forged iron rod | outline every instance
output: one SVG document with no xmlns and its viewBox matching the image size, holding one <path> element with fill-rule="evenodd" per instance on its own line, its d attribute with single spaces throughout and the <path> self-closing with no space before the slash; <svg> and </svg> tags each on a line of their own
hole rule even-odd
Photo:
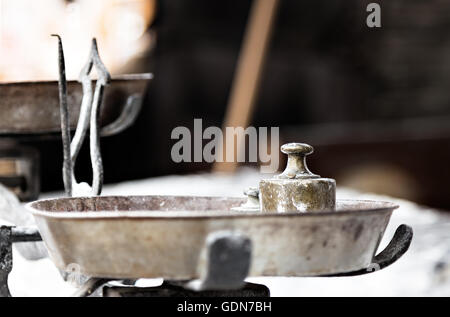
<svg viewBox="0 0 450 317">
<path fill-rule="evenodd" d="M 95 196 L 100 195 L 103 183 L 103 167 L 100 149 L 100 134 L 99 130 L 100 108 L 103 100 L 104 88 L 110 83 L 111 77 L 108 71 L 99 56 L 97 42 L 95 38 L 92 41 L 92 45 L 88 61 L 83 68 L 80 74 L 79 81 L 82 85 L 83 89 L 83 98 L 76 130 L 72 143 L 70 137 L 69 114 L 67 100 L 67 83 L 65 73 L 65 65 L 63 49 L 61 38 L 57 35 L 53 35 L 58 38 L 59 74 L 59 91 L 61 114 L 61 125 L 64 154 L 63 177 L 66 193 L 69 197 L 83 195 L 87 194 L 85 188 L 89 187 L 89 194 Z M 90 152 L 93 175 L 92 186 L 77 183 L 74 170 L 74 167 L 88 128 L 90 128 Z M 89 75 L 95 65 L 99 78 L 97 78 L 94 96 L 92 90 L 92 81 Z"/>
<path fill-rule="evenodd" d="M 70 126 L 68 109 L 67 94 L 67 83 L 65 69 L 65 62 L 62 42 L 60 36 L 56 34 L 51 35 L 58 38 L 58 53 L 59 75 L 59 90 L 60 108 L 61 124 L 63 147 L 63 155 L 64 159 L 63 164 L 63 179 L 66 195 L 70 197 L 72 196 L 72 180 L 73 164 L 71 159 L 70 150 L 71 139 L 70 132 Z"/>
</svg>

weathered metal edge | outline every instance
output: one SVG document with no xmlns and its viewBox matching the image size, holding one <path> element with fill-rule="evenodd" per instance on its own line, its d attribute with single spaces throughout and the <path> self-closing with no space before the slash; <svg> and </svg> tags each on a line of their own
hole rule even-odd
<svg viewBox="0 0 450 317">
<path fill-rule="evenodd" d="M 200 220 L 223 219 L 239 218 L 272 217 L 276 218 L 283 217 L 320 217 L 335 216 L 356 215 L 363 216 L 363 214 L 371 214 L 395 210 L 400 207 L 398 205 L 390 202 L 363 200 L 337 200 L 338 203 L 348 203 L 379 204 L 381 207 L 361 208 L 357 210 L 340 210 L 302 213 L 296 212 L 274 213 L 249 212 L 243 213 L 226 210 L 217 210 L 217 213 L 209 215 L 202 215 L 194 214 L 189 216 L 185 215 L 177 215 L 177 213 L 184 212 L 193 212 L 188 210 L 168 211 L 163 211 L 164 215 L 159 214 L 155 215 L 158 210 L 116 211 L 75 212 L 56 211 L 45 211 L 36 209 L 34 205 L 40 202 L 47 201 L 61 200 L 70 198 L 59 198 L 55 199 L 50 199 L 40 200 L 26 204 L 25 207 L 33 213 L 33 215 L 56 219 L 86 220 L 89 219 L 140 219 L 144 218 L 170 220 Z M 182 196 L 172 196 L 156 195 L 152 197 L 159 198 L 164 197 L 168 198 L 175 197 L 184 197 Z M 102 196 L 102 198 L 119 198 L 122 196 Z M 148 195 L 132 196 L 133 197 L 149 197 Z M 192 196 L 196 198 L 208 198 L 201 196 Z M 89 197 L 76 197 L 82 199 L 89 199 Z M 240 199 L 231 196 L 230 199 Z"/>
<path fill-rule="evenodd" d="M 153 73 L 140 73 L 136 74 L 126 74 L 116 75 L 112 76 L 112 81 L 128 81 L 133 80 L 131 81 L 148 80 L 152 80 L 154 77 Z M 0 82 L 0 86 L 22 85 L 41 84 L 53 84 L 57 85 L 58 81 L 56 80 L 37 80 L 35 81 L 34 80 L 30 81 L 6 82 Z M 66 82 L 71 83 L 76 83 L 79 81 L 74 79 L 75 80 L 69 80 Z M 92 79 L 95 80 L 97 79 Z"/>
</svg>

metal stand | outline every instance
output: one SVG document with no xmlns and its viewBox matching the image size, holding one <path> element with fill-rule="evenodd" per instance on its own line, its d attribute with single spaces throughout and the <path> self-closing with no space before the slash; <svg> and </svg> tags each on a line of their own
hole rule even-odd
<svg viewBox="0 0 450 317">
<path fill-rule="evenodd" d="M 11 295 L 8 286 L 8 277 L 13 267 L 12 244 L 15 243 L 28 242 L 32 242 L 43 241 L 37 229 L 32 228 L 10 227 L 6 226 L 2 226 L 0 229 L 0 297 L 10 297 Z"/>
<path fill-rule="evenodd" d="M 100 151 L 100 133 L 99 129 L 100 109 L 102 104 L 105 87 L 110 83 L 111 77 L 108 71 L 100 58 L 97 45 L 96 39 L 92 39 L 92 46 L 88 61 L 81 71 L 79 80 L 83 88 L 83 98 L 76 130 L 72 143 L 71 141 L 67 92 L 67 83 L 65 73 L 65 63 L 63 47 L 61 39 L 58 35 L 52 35 L 58 37 L 59 77 L 59 90 L 61 125 L 64 157 L 63 170 L 63 180 L 66 193 L 68 197 L 89 195 L 96 196 L 101 194 L 103 183 L 103 168 L 102 159 Z M 89 127 L 90 131 L 90 152 L 93 174 L 92 187 L 85 183 L 78 183 L 76 179 L 74 170 L 77 158 Z M 97 79 L 94 93 L 92 90 L 92 82 L 90 75 L 93 67 L 95 67 L 99 78 Z M 128 109 L 131 111 L 136 108 L 136 103 L 140 103 L 138 99 L 129 99 Z M 112 127 L 113 131 L 117 127 Z"/>
<path fill-rule="evenodd" d="M 106 286 L 103 289 L 103 296 L 106 297 L 270 297 L 270 291 L 266 286 L 258 284 L 249 283 L 245 283 L 243 287 L 233 290 L 225 290 L 195 291 L 187 289 L 181 286 L 170 283 L 165 281 L 161 286 L 157 287 L 144 288 L 134 287 L 128 287 Z"/>
</svg>

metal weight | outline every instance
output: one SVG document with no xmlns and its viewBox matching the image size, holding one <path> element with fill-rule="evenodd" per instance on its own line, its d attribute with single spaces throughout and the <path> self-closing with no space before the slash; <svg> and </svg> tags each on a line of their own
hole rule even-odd
<svg viewBox="0 0 450 317">
<path fill-rule="evenodd" d="M 307 144 L 299 143 L 290 143 L 282 146 L 281 151 L 289 156 L 286 168 L 283 173 L 271 179 L 264 180 L 260 181 L 259 185 L 261 205 L 261 212 L 280 213 L 297 211 L 299 212 L 322 211 L 330 211 L 335 209 L 336 199 L 336 183 L 334 179 L 324 178 L 310 172 L 306 163 L 306 156 L 313 153 L 313 147 Z"/>
</svg>

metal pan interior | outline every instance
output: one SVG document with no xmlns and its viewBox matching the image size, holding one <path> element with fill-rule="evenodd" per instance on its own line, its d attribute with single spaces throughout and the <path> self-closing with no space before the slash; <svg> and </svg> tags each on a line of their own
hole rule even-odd
<svg viewBox="0 0 450 317">
<path fill-rule="evenodd" d="M 232 211 L 231 208 L 239 206 L 245 202 L 245 198 L 188 196 L 104 196 L 98 197 L 60 198 L 56 199 L 42 200 L 28 204 L 28 207 L 33 213 L 47 217 L 58 218 L 119 218 L 123 217 L 166 218 L 174 217 L 179 218 L 238 217 L 297 216 L 307 216 L 321 217 L 327 215 L 365 213 L 376 213 L 382 211 L 396 209 L 397 205 L 388 202 L 356 200 L 338 200 L 336 210 L 301 213 L 297 212 L 275 213 L 244 212 Z"/>
</svg>

